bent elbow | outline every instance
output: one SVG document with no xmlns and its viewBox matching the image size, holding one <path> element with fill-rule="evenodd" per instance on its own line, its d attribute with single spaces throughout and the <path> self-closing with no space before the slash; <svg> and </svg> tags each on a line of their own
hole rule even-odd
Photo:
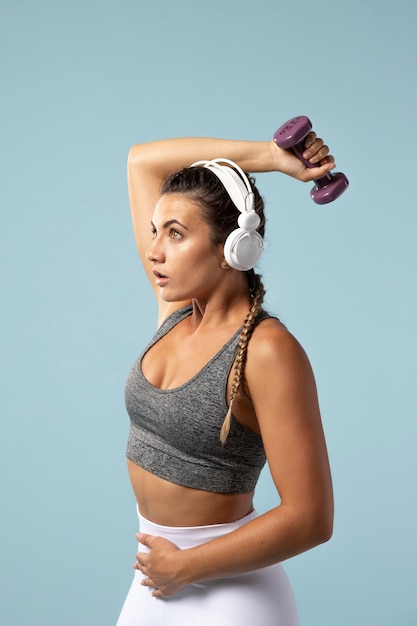
<svg viewBox="0 0 417 626">
<path fill-rule="evenodd" d="M 333 532 L 333 522 L 330 523 L 324 524 L 323 524 L 321 529 L 317 536 L 318 538 L 318 544 L 326 543 L 327 542 L 332 538 Z"/>
<path fill-rule="evenodd" d="M 130 149 L 128 153 L 127 162 L 128 169 L 135 167 L 141 162 L 141 155 L 142 153 L 140 144 L 134 144 Z"/>
<path fill-rule="evenodd" d="M 322 514 L 317 517 L 314 523 L 311 528 L 311 537 L 314 542 L 314 545 L 319 545 L 325 543 L 330 540 L 333 534 L 333 514 L 327 513 L 329 514 Z"/>
</svg>

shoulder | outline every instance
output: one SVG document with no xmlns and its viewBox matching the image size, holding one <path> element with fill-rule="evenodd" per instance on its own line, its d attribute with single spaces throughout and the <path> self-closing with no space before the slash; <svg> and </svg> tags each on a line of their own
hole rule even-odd
<svg viewBox="0 0 417 626">
<path fill-rule="evenodd" d="M 178 323 L 183 319 L 188 316 L 192 313 L 192 305 L 188 303 L 181 306 L 170 311 L 170 310 L 167 311 L 162 320 L 159 319 L 158 332 L 163 332 L 167 327 L 170 328 L 174 326 Z"/>
<path fill-rule="evenodd" d="M 176 317 L 178 314 L 180 317 L 184 310 L 192 310 L 192 301 L 184 301 L 171 303 L 167 303 L 160 301 L 158 308 L 158 322 L 157 326 L 159 330 L 168 320 Z"/>
<path fill-rule="evenodd" d="M 272 424 L 293 425 L 297 424 L 303 429 L 307 423 L 313 423 L 319 414 L 316 382 L 310 362 L 305 351 L 299 342 L 287 328 L 276 319 L 266 319 L 257 325 L 249 342 L 245 370 L 245 381 L 257 418 L 260 429 L 267 437 Z"/>
<path fill-rule="evenodd" d="M 296 338 L 277 318 L 268 317 L 257 323 L 248 345 L 247 356 L 246 373 L 249 383 L 251 377 L 258 380 L 261 372 L 272 372 L 276 375 L 280 373 L 280 378 L 304 376 L 311 376 L 310 362 L 304 349 Z"/>
<path fill-rule="evenodd" d="M 249 344 L 248 349 L 255 355 L 270 357 L 277 353 L 292 351 L 297 352 L 303 350 L 300 344 L 293 334 L 288 329 L 278 318 L 269 316 L 259 319 L 254 328 Z"/>
</svg>

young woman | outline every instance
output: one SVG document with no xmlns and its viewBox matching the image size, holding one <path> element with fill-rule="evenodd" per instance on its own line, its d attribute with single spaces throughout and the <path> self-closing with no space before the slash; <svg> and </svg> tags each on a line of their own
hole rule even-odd
<svg viewBox="0 0 417 626">
<path fill-rule="evenodd" d="M 261 278 L 252 267 L 260 256 L 265 222 L 263 202 L 253 182 L 244 172 L 282 172 L 306 182 L 327 174 L 335 165 L 324 142 L 311 132 L 305 140 L 305 157 L 318 166 L 310 170 L 290 152 L 279 149 L 274 143 L 201 138 L 174 139 L 133 146 L 128 159 L 129 192 L 134 230 L 141 259 L 153 287 L 159 308 L 157 333 L 130 372 L 126 387 L 126 403 L 131 422 L 127 454 L 130 478 L 137 501 L 140 524 L 134 579 L 121 613 L 117 626 L 295 626 L 298 622 L 293 593 L 280 562 L 330 539 L 333 519 L 332 485 L 313 374 L 304 350 L 280 321 L 262 309 L 264 290 Z M 281 503 L 260 516 L 253 509 L 253 490 L 266 459 Z M 236 244 L 227 237 L 240 226 Z"/>
</svg>

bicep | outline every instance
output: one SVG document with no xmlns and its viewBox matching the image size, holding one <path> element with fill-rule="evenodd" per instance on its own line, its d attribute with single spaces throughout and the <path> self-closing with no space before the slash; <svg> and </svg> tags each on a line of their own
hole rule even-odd
<svg viewBox="0 0 417 626">
<path fill-rule="evenodd" d="M 265 449 L 271 474 L 283 504 L 303 510 L 307 514 L 324 507 L 332 509 L 332 490 L 326 445 L 322 425 L 315 381 L 309 361 L 302 348 L 290 334 L 283 331 L 278 333 L 275 341 L 269 341 L 265 350 L 265 345 L 250 363 L 248 358 L 249 388 Z"/>
<path fill-rule="evenodd" d="M 155 278 L 152 272 L 152 265 L 147 258 L 147 252 L 152 242 L 152 218 L 155 206 L 160 196 L 160 188 L 169 171 L 161 156 L 158 144 L 134 145 L 129 152 L 127 168 L 128 172 L 128 189 L 132 223 L 134 235 L 141 262 L 155 294 L 158 307 L 158 327 L 165 318 L 176 309 L 189 303 L 180 302 L 166 303 L 160 297 L 159 287 L 155 284 Z"/>
<path fill-rule="evenodd" d="M 151 264 L 147 261 L 146 254 L 152 240 L 151 221 L 155 205 L 160 196 L 160 187 L 163 180 L 146 161 L 146 156 L 144 147 L 136 145 L 131 148 L 128 156 L 127 169 L 129 200 L 134 235 L 139 255 L 145 271 L 155 290 Z"/>
</svg>

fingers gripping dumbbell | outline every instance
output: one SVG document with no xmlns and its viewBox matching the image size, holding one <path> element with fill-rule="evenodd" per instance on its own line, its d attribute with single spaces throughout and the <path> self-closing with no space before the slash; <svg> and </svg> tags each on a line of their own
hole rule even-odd
<svg viewBox="0 0 417 626">
<path fill-rule="evenodd" d="M 304 142 L 305 138 L 312 128 L 312 124 L 308 117 L 304 116 L 299 116 L 291 119 L 281 126 L 274 134 L 273 139 L 278 146 L 283 149 L 292 149 L 295 154 L 307 167 L 312 168 L 317 167 L 317 164 L 313 164 L 302 156 L 305 151 Z M 311 198 L 318 204 L 325 204 L 334 201 L 345 191 L 349 184 L 347 177 L 340 172 L 326 174 L 325 176 L 314 181 L 315 185 L 310 192 Z"/>
</svg>

